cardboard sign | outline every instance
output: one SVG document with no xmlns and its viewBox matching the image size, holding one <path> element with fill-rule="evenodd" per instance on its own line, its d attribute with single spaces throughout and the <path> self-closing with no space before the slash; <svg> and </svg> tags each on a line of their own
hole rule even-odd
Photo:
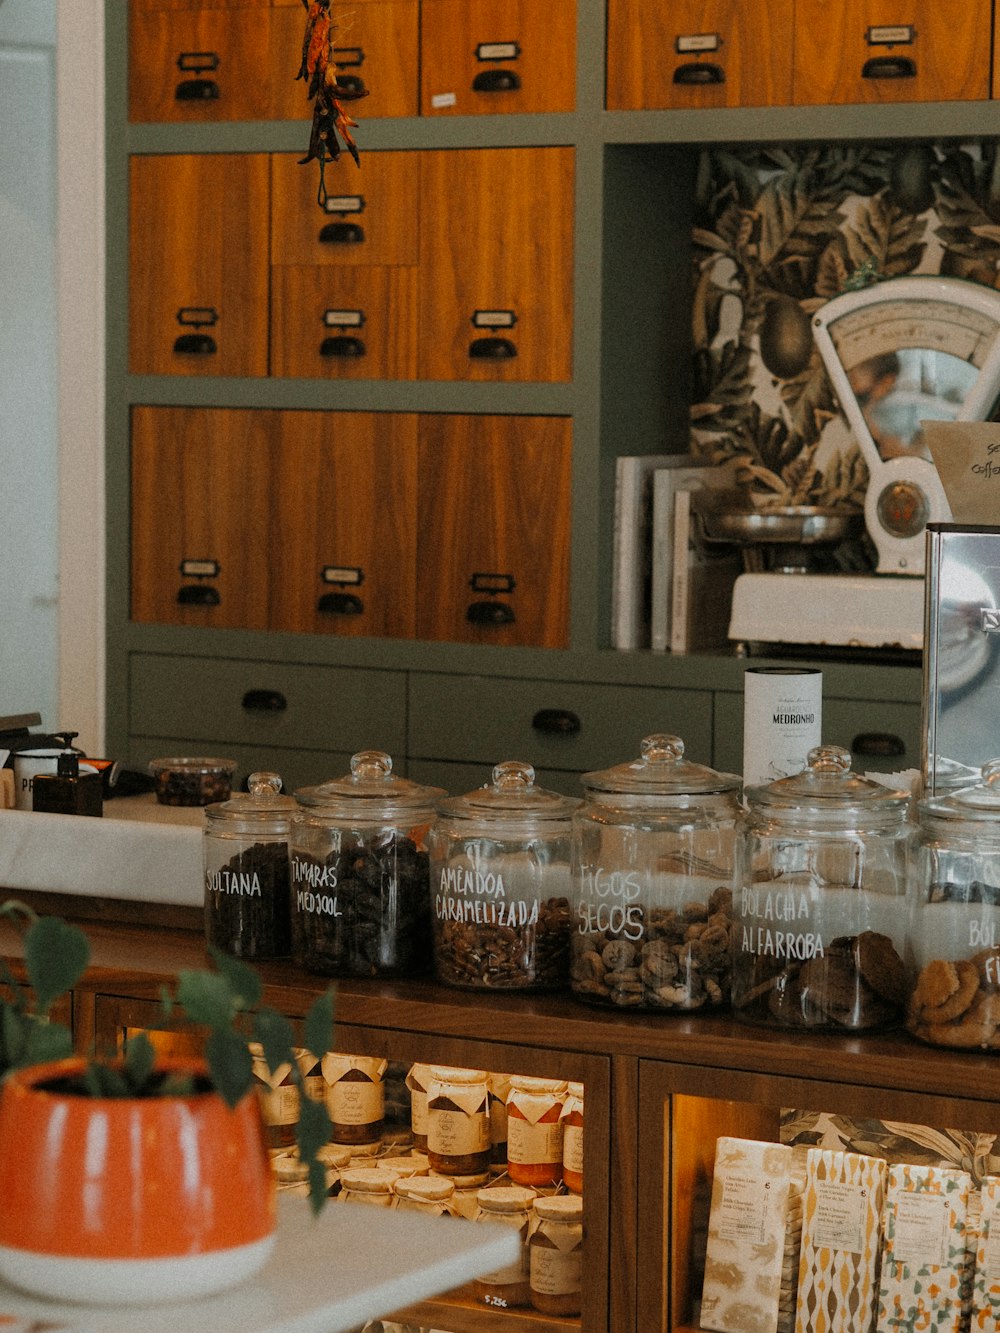
<svg viewBox="0 0 1000 1333">
<path fill-rule="evenodd" d="M 921 423 L 926 443 L 930 451 L 951 508 L 954 522 L 972 525 L 1000 525 L 1000 422 L 945 422 L 928 420 Z"/>
</svg>

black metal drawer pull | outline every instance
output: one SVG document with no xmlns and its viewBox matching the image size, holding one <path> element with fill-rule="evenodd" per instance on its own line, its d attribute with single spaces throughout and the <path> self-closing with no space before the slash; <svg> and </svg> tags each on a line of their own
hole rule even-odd
<svg viewBox="0 0 1000 1333">
<path fill-rule="evenodd" d="M 182 102 L 205 102 L 218 100 L 220 96 L 219 85 L 213 80 L 200 78 L 182 81 L 175 89 L 175 100 Z"/>
<path fill-rule="evenodd" d="M 899 56 L 899 57 L 882 56 L 869 58 L 862 67 L 862 77 L 866 79 L 894 79 L 915 78 L 917 74 L 916 64 L 911 58 Z"/>
<path fill-rule="evenodd" d="M 318 600 L 317 609 L 318 613 L 343 616 L 353 616 L 363 614 L 364 606 L 362 599 L 353 594 L 342 592 L 330 592 L 322 595 Z"/>
<path fill-rule="evenodd" d="M 578 715 L 569 709 L 545 708 L 536 712 L 532 720 L 532 729 L 551 735 L 576 735 L 582 730 L 582 724 Z"/>
<path fill-rule="evenodd" d="M 365 82 L 360 76 L 343 74 L 338 71 L 336 78 L 336 95 L 348 99 L 363 98 L 367 93 Z"/>
<path fill-rule="evenodd" d="M 366 354 L 366 347 L 363 341 L 356 336 L 336 335 L 325 338 L 321 344 L 319 351 L 321 356 L 331 358 L 350 358 L 361 357 Z"/>
<path fill-rule="evenodd" d="M 472 83 L 473 91 L 485 93 L 498 93 L 520 90 L 521 82 L 519 75 L 515 71 L 503 69 L 491 69 L 482 71 L 476 75 Z"/>
<path fill-rule="evenodd" d="M 673 74 L 673 80 L 674 84 L 693 85 L 724 84 L 725 80 L 724 70 L 717 64 L 709 62 L 704 63 L 693 62 L 677 66 Z"/>
<path fill-rule="evenodd" d="M 854 754 L 867 757 L 882 758 L 903 756 L 906 752 L 906 747 L 902 738 L 892 733 L 867 732 L 856 735 L 851 742 L 851 749 Z"/>
<path fill-rule="evenodd" d="M 509 339 L 497 337 L 481 337 L 473 340 L 469 348 L 469 355 L 471 359 L 501 360 L 514 359 L 517 354 L 516 346 Z"/>
<path fill-rule="evenodd" d="M 220 605 L 221 599 L 218 590 L 212 586 L 195 584 L 182 586 L 177 593 L 177 603 L 181 605 L 211 607 Z"/>
<path fill-rule="evenodd" d="M 350 245 L 363 243 L 365 239 L 364 229 L 358 223 L 339 221 L 328 223 L 322 227 L 317 238 L 321 244 Z"/>
<path fill-rule="evenodd" d="M 470 623 L 486 626 L 501 626 L 515 623 L 515 614 L 510 605 L 502 602 L 488 601 L 484 600 L 471 603 L 466 611 L 466 618 Z"/>
<path fill-rule="evenodd" d="M 174 352 L 178 354 L 193 355 L 211 355 L 217 353 L 217 345 L 215 340 L 211 335 L 203 333 L 188 333 L 177 336 L 173 345 Z"/>
<path fill-rule="evenodd" d="M 272 712 L 284 712 L 287 708 L 287 699 L 280 691 L 271 689 L 251 689 L 245 693 L 242 699 L 242 708 L 247 711 Z"/>
</svg>

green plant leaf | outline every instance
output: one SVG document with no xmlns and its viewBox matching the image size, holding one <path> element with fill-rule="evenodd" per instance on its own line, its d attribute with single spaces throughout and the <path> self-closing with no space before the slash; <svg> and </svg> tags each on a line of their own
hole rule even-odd
<svg viewBox="0 0 1000 1333">
<path fill-rule="evenodd" d="M 27 1026 L 26 1037 L 19 1063 L 26 1066 L 64 1059 L 73 1053 L 72 1033 L 64 1024 L 43 1022 L 32 1022 Z"/>
<path fill-rule="evenodd" d="M 86 968 L 90 954 L 89 944 L 82 930 L 55 917 L 41 917 L 32 923 L 25 934 L 25 959 L 29 982 L 35 992 L 37 1012 L 46 1014 L 54 1000 L 73 988 Z"/>
<path fill-rule="evenodd" d="M 3 1003 L 0 1013 L 0 1038 L 3 1050 L 3 1070 L 18 1067 L 23 1061 L 23 1053 L 26 1045 L 30 1020 L 8 1003 Z"/>
<path fill-rule="evenodd" d="M 126 1098 L 134 1095 L 125 1079 L 118 1071 L 106 1065 L 93 1062 L 89 1062 L 84 1072 L 83 1078 L 85 1086 L 89 1095 L 98 1098 Z"/>
<path fill-rule="evenodd" d="M 257 973 L 245 963 L 226 954 L 214 946 L 210 946 L 209 952 L 220 973 L 226 978 L 239 1009 L 244 1010 L 254 1009 L 259 1005 L 262 993 L 262 982 Z"/>
<path fill-rule="evenodd" d="M 234 1014 L 234 995 L 227 978 L 220 974 L 201 970 L 183 970 L 178 973 L 176 999 L 192 1022 L 204 1024 L 215 1031 L 228 1030 Z"/>
<path fill-rule="evenodd" d="M 311 1210 L 315 1216 L 323 1209 L 327 1198 L 327 1189 L 326 1168 L 322 1162 L 314 1158 L 309 1161 L 309 1198 Z"/>
<path fill-rule="evenodd" d="M 312 1160 L 316 1153 L 330 1141 L 331 1129 L 331 1121 L 325 1101 L 315 1100 L 309 1097 L 303 1097 L 300 1102 L 299 1119 L 296 1130 L 296 1140 L 301 1160 Z"/>
<path fill-rule="evenodd" d="M 156 1057 L 155 1048 L 145 1032 L 140 1032 L 127 1040 L 123 1067 L 124 1077 L 135 1095 L 141 1095 L 149 1083 Z"/>
<path fill-rule="evenodd" d="M 333 1047 L 334 999 L 334 992 L 331 986 L 314 1001 L 306 1017 L 304 1027 L 304 1042 L 307 1049 L 319 1058 Z"/>
<path fill-rule="evenodd" d="M 192 1095 L 196 1088 L 195 1078 L 191 1074 L 180 1071 L 172 1071 L 164 1075 L 158 1086 L 157 1096 L 172 1096 L 187 1097 Z"/>
<path fill-rule="evenodd" d="M 205 1053 L 213 1085 L 229 1106 L 234 1107 L 251 1088 L 253 1079 L 251 1056 L 245 1039 L 236 1031 L 223 1029 L 211 1032 L 206 1044 Z"/>
</svg>

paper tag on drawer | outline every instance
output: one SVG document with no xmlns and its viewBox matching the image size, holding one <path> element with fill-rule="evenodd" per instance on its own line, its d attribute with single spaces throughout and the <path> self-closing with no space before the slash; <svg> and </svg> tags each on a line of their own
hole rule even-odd
<svg viewBox="0 0 1000 1333">
<path fill-rule="evenodd" d="M 808 1152 L 796 1313 L 795 1333 L 865 1333 L 874 1327 L 877 1288 L 876 1284 L 881 1245 L 880 1218 L 885 1189 L 887 1166 L 882 1159 L 860 1154 L 813 1148 Z"/>
</svg>

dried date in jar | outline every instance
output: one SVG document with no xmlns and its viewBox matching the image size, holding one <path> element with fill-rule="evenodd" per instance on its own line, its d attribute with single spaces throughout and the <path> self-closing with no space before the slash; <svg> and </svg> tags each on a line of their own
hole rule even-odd
<svg viewBox="0 0 1000 1333">
<path fill-rule="evenodd" d="M 428 1092 L 427 1121 L 427 1154 L 430 1166 L 433 1170 L 452 1177 L 488 1172 L 490 1156 L 490 1125 L 487 1078 L 485 1071 L 432 1066 Z"/>
</svg>

